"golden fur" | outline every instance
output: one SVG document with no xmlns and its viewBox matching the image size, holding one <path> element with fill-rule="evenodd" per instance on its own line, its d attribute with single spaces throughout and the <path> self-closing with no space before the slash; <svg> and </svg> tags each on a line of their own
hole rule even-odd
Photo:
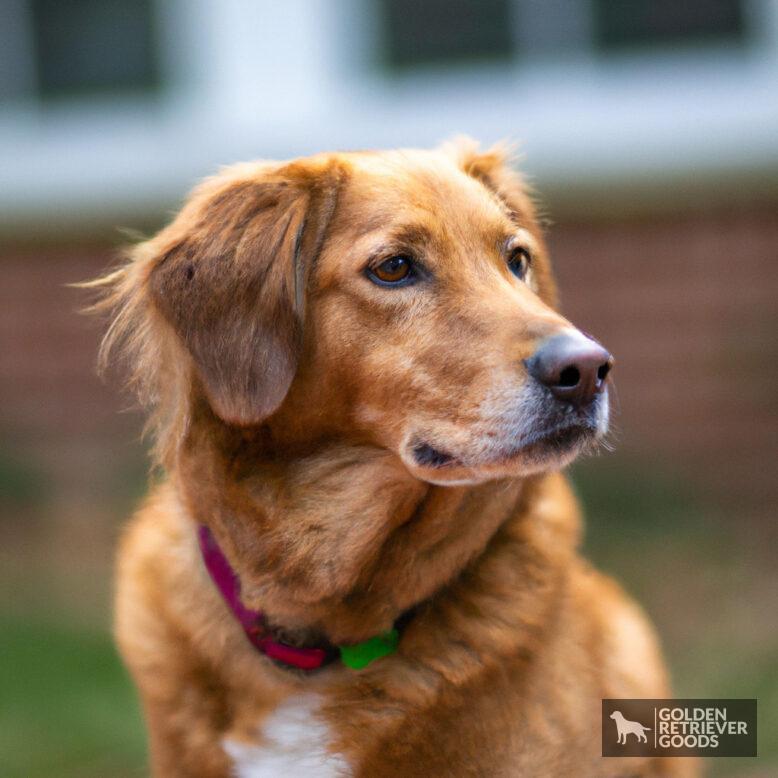
<svg viewBox="0 0 778 778">
<path fill-rule="evenodd" d="M 638 608 L 578 556 L 579 520 L 575 501 L 559 469 L 591 442 L 515 445 L 543 409 L 522 364 L 543 338 L 572 327 L 555 309 L 555 288 L 532 203 L 501 149 L 480 153 L 474 143 L 460 140 L 433 151 L 327 154 L 288 163 L 254 163 L 231 168 L 197 188 L 173 223 L 133 251 L 124 267 L 94 284 L 105 289 L 102 307 L 115 311 L 101 359 L 123 346 L 136 388 L 150 408 L 158 462 L 167 474 L 127 530 L 119 555 L 116 629 L 120 648 L 140 690 L 150 735 L 153 770 L 158 776 L 227 776 L 235 766 L 224 742 L 263 745 L 263 723 L 286 701 L 313 694 L 328 735 L 326 746 L 356 776 L 561 776 L 680 775 L 695 771 L 690 761 L 600 758 L 600 698 L 670 695 L 655 635 Z M 305 677 L 276 666 L 252 648 L 203 569 L 195 538 L 196 524 L 208 524 L 240 578 L 244 603 L 261 610 L 291 641 L 356 643 L 384 631 L 409 607 L 418 606 L 395 653 L 358 672 L 335 664 Z M 365 265 L 396 253 L 423 257 L 428 281 L 401 289 L 384 289 L 365 278 Z M 532 252 L 532 268 L 523 282 L 513 276 L 505 263 L 506 240 L 521 240 Z M 452 454 L 444 468 L 416 456 L 421 440 Z"/>
</svg>

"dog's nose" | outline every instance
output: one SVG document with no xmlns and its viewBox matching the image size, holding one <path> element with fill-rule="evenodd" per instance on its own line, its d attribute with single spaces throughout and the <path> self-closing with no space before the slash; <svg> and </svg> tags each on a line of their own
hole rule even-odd
<svg viewBox="0 0 778 778">
<path fill-rule="evenodd" d="M 558 335 L 543 342 L 533 355 L 525 361 L 528 372 L 538 381 L 549 388 L 555 396 L 577 407 L 588 404 L 599 393 L 603 391 L 607 377 L 613 365 L 613 357 L 595 341 L 577 332 Z"/>
</svg>

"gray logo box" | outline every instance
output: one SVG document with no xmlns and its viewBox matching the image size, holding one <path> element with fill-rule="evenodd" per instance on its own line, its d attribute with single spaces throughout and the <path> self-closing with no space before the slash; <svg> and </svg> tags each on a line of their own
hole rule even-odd
<svg viewBox="0 0 778 778">
<path fill-rule="evenodd" d="M 602 699 L 602 753 L 603 757 L 618 756 L 728 756 L 756 757 L 757 753 L 757 699 Z"/>
</svg>

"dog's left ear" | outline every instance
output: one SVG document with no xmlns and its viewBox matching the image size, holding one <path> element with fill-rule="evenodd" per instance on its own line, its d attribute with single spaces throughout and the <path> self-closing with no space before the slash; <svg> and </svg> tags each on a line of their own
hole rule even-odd
<svg viewBox="0 0 778 778">
<path fill-rule="evenodd" d="M 237 168 L 201 186 L 173 223 L 154 240 L 156 253 L 148 280 L 152 303 L 169 323 L 190 354 L 208 400 L 216 413 L 227 422 L 245 426 L 263 421 L 280 406 L 296 373 L 302 342 L 306 284 L 311 266 L 321 249 L 345 172 L 341 164 L 322 159 L 278 165 L 262 164 Z"/>
<path fill-rule="evenodd" d="M 536 210 L 526 183 L 511 163 L 515 155 L 515 149 L 507 143 L 498 143 L 485 150 L 481 150 L 478 142 L 468 136 L 459 136 L 442 144 L 441 150 L 452 158 L 463 171 L 480 182 L 503 202 L 518 222 L 529 221 L 534 224 L 536 217 Z"/>
</svg>

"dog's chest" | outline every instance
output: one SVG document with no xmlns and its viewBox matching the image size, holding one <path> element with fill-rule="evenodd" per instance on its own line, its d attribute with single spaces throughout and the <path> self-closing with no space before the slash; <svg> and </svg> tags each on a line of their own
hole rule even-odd
<svg viewBox="0 0 778 778">
<path fill-rule="evenodd" d="M 257 744 L 247 744 L 228 738 L 224 742 L 224 748 L 233 764 L 232 774 L 237 778 L 258 778 L 305 775 L 315 778 L 338 778 L 350 776 L 352 772 L 347 761 L 339 754 L 329 751 L 331 733 L 326 723 L 319 714 L 319 700 L 314 694 L 291 697 L 286 700 L 264 719 L 258 729 Z"/>
</svg>

